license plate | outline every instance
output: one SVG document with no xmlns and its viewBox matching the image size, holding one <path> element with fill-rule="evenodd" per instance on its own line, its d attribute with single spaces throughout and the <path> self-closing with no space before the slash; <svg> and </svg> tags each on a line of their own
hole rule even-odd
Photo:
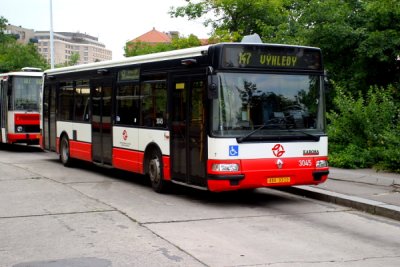
<svg viewBox="0 0 400 267">
<path fill-rule="evenodd" d="M 286 183 L 290 183 L 291 179 L 290 177 L 276 177 L 272 178 L 268 178 L 267 181 L 268 184 Z"/>
</svg>

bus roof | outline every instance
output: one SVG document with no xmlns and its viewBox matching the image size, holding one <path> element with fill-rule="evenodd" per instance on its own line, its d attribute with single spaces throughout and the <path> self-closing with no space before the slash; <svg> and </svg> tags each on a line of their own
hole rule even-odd
<svg viewBox="0 0 400 267">
<path fill-rule="evenodd" d="M 176 50 L 164 52 L 143 55 L 125 58 L 120 60 L 112 60 L 92 63 L 86 64 L 46 70 L 45 74 L 49 75 L 54 74 L 68 73 L 77 71 L 96 70 L 94 69 L 106 68 L 136 64 L 167 60 L 174 59 L 199 56 L 203 55 L 204 53 L 208 51 L 209 45 L 205 46 L 202 46 L 190 48 Z"/>
<path fill-rule="evenodd" d="M 108 68 L 126 66 L 137 64 L 176 59 L 200 56 L 207 54 L 209 48 L 214 46 L 233 45 L 250 45 L 261 46 L 280 47 L 284 48 L 289 47 L 314 49 L 319 50 L 319 48 L 313 47 L 290 45 L 277 44 L 261 43 L 221 43 L 217 44 L 195 47 L 164 52 L 143 55 L 130 57 L 119 60 L 111 60 L 79 65 L 72 66 L 46 70 L 44 73 L 48 75 L 69 73 L 77 71 L 83 71 L 94 70 L 104 68 Z"/>
<path fill-rule="evenodd" d="M 33 77 L 41 77 L 43 76 L 43 72 L 39 72 L 23 71 L 18 71 L 16 72 L 0 73 L 0 77 L 18 76 Z"/>
</svg>

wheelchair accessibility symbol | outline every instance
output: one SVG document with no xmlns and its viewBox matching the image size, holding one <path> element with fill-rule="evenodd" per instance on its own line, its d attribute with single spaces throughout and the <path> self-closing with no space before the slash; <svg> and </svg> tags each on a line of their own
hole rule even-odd
<svg viewBox="0 0 400 267">
<path fill-rule="evenodd" d="M 238 145 L 232 145 L 230 146 L 229 147 L 229 156 L 238 156 L 239 154 L 239 149 Z"/>
</svg>

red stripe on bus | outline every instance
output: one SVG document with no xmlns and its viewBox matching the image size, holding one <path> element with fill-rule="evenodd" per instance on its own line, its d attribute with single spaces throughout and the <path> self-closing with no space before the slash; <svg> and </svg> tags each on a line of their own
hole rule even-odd
<svg viewBox="0 0 400 267">
<path fill-rule="evenodd" d="M 113 148 L 113 166 L 120 169 L 124 170 L 143 174 L 143 164 L 144 152 L 135 151 L 117 148 Z"/>
<path fill-rule="evenodd" d="M 60 154 L 60 148 L 59 150 L 60 146 L 60 138 L 58 137 L 56 137 L 56 153 Z"/>
<path fill-rule="evenodd" d="M 219 173 L 211 169 L 212 164 L 217 163 L 237 163 L 238 160 L 209 160 L 208 165 L 208 173 L 214 175 L 221 175 L 221 179 L 212 179 L 208 180 L 208 190 L 217 192 L 220 191 L 257 188 L 260 187 L 276 187 L 283 186 L 306 185 L 314 185 L 325 182 L 328 176 L 327 175 L 322 175 L 319 180 L 314 179 L 314 173 L 328 171 L 328 167 L 324 168 L 315 168 L 315 164 L 317 160 L 327 160 L 327 157 L 302 157 L 300 158 L 280 158 L 282 164 L 280 169 L 278 166 L 278 159 L 255 159 L 239 160 L 240 163 L 240 171 L 231 173 L 227 172 Z M 244 178 L 233 184 L 228 178 L 230 174 L 233 176 L 238 175 L 244 175 Z"/>
<path fill-rule="evenodd" d="M 90 143 L 75 141 L 70 140 L 70 157 L 73 158 L 74 158 L 87 161 L 92 161 L 92 146 Z"/>
<path fill-rule="evenodd" d="M 163 174 L 164 177 L 164 180 L 171 180 L 170 169 L 170 157 L 168 156 L 163 156 L 163 168 L 164 174 L 163 172 L 164 176 Z"/>
<path fill-rule="evenodd" d="M 40 119 L 39 114 L 16 114 L 14 115 L 15 125 L 39 125 L 40 123 Z"/>
<path fill-rule="evenodd" d="M 117 148 L 113 148 L 113 166 L 120 169 L 137 173 L 144 174 L 144 152 L 140 151 L 135 151 Z M 163 175 L 165 180 L 171 180 L 170 171 L 170 156 L 163 156 Z"/>
<path fill-rule="evenodd" d="M 39 140 L 41 136 L 40 134 L 35 134 L 23 133 L 21 134 L 7 134 L 7 137 L 8 143 L 13 143 L 19 141 L 35 141 Z"/>
</svg>

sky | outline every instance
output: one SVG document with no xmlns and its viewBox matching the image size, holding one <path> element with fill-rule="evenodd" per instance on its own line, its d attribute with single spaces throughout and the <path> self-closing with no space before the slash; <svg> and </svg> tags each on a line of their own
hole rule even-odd
<svg viewBox="0 0 400 267">
<path fill-rule="evenodd" d="M 171 18 L 168 12 L 171 6 L 175 7 L 187 5 L 185 0 L 52 0 L 53 14 L 53 32 L 76 32 L 85 33 L 98 38 L 100 42 L 106 45 L 106 48 L 112 50 L 114 60 L 123 58 L 123 48 L 126 42 L 135 38 L 153 29 L 153 27 L 160 32 L 177 31 L 184 36 L 195 35 L 199 38 L 208 38 L 210 30 L 204 27 L 201 20 L 195 21 L 190 21 L 185 18 Z M 50 0 L 0 0 L 0 15 L 7 19 L 9 24 L 19 26 L 37 31 L 50 31 Z"/>
</svg>

